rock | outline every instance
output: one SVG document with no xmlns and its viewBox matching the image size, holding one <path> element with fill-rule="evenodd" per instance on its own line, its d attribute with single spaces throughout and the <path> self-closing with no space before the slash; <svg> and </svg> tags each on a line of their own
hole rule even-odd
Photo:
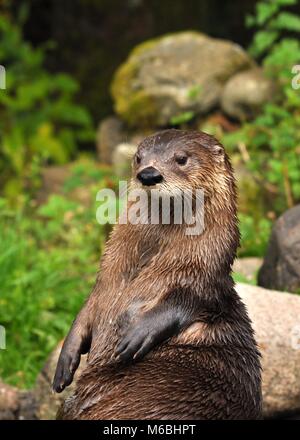
<svg viewBox="0 0 300 440">
<path fill-rule="evenodd" d="M 132 126 L 167 126 L 172 118 L 186 112 L 192 112 L 196 115 L 206 113 L 219 103 L 225 83 L 237 72 L 253 67 L 254 63 L 241 47 L 229 41 L 214 39 L 197 32 L 182 32 L 153 39 L 141 44 L 134 49 L 125 63 L 120 66 L 114 77 L 111 89 L 117 114 Z"/>
<path fill-rule="evenodd" d="M 232 76 L 226 84 L 224 88 L 221 100 L 221 107 L 225 113 L 232 117 L 242 121 L 252 118 L 257 115 L 265 103 L 270 102 L 274 97 L 276 89 L 273 81 L 264 76 L 262 69 L 254 68 L 245 71 L 239 72 Z"/>
<path fill-rule="evenodd" d="M 19 421 L 20 420 L 36 420 L 37 418 L 36 410 L 37 408 L 37 403 L 34 394 L 32 393 L 32 389 L 27 391 L 20 391 L 20 408 L 18 416 Z"/>
<path fill-rule="evenodd" d="M 131 165 L 133 156 L 135 153 L 137 148 L 137 144 L 122 143 L 117 146 L 113 154 L 113 165 L 114 173 L 121 179 L 125 180 L 130 178 L 131 174 Z"/>
<path fill-rule="evenodd" d="M 55 166 L 49 166 L 42 169 L 41 178 L 41 185 L 36 197 L 36 203 L 40 205 L 47 202 L 52 195 L 61 195 L 81 204 L 84 207 L 89 207 L 94 201 L 93 190 L 92 186 L 99 184 L 96 175 L 97 172 L 107 175 L 112 172 L 111 166 L 100 164 L 89 159 L 82 157 L 75 161 L 65 165 Z"/>
<path fill-rule="evenodd" d="M 36 403 L 37 401 L 36 415 L 38 419 L 47 420 L 52 420 L 56 418 L 57 411 L 65 399 L 74 392 L 76 378 L 80 374 L 84 367 L 86 362 L 85 356 L 82 356 L 79 367 L 75 375 L 75 379 L 69 387 L 61 393 L 57 394 L 52 391 L 52 383 L 58 359 L 61 350 L 62 344 L 61 342 L 50 355 L 43 369 L 39 375 L 33 393 Z"/>
<path fill-rule="evenodd" d="M 300 204 L 287 211 L 275 222 L 270 239 L 269 244 L 263 265 L 258 275 L 258 283 L 260 286 L 272 289 L 294 292 L 300 291 Z"/>
<path fill-rule="evenodd" d="M 59 194 L 63 194 L 63 186 L 65 181 L 72 176 L 71 167 L 67 164 L 67 165 L 50 166 L 42 169 L 41 182 L 41 187 L 38 192 L 36 197 L 38 204 L 46 202 L 49 196 L 54 193 Z"/>
<path fill-rule="evenodd" d="M 106 118 L 100 122 L 97 132 L 97 149 L 98 159 L 102 162 L 108 164 L 112 164 L 112 158 L 113 152 L 117 145 L 121 143 L 126 139 L 126 135 L 124 131 L 123 123 L 118 117 L 112 116 Z"/>
<path fill-rule="evenodd" d="M 19 411 L 20 403 L 20 398 L 18 390 L 15 388 L 0 382 L 0 420 L 13 420 L 17 419 L 17 415 Z"/>
<path fill-rule="evenodd" d="M 23 391 L 11 386 L 4 383 L 0 381 L 0 420 L 29 420 L 36 419 L 35 412 L 35 401 L 32 395 L 31 391 Z"/>
<path fill-rule="evenodd" d="M 247 307 L 251 319 L 252 319 L 257 341 L 262 355 L 263 377 L 263 412 L 265 417 L 277 417 L 286 413 L 299 412 L 300 408 L 300 323 L 299 319 L 300 313 L 300 297 L 296 295 L 274 291 L 270 291 L 259 287 L 243 284 L 237 284 L 237 290 Z"/>
<path fill-rule="evenodd" d="M 239 258 L 235 260 L 233 267 L 233 272 L 234 272 L 241 275 L 249 282 L 254 282 L 256 279 L 257 272 L 261 266 L 262 264 L 262 260 L 261 258 L 253 257 L 247 257 L 243 258 Z"/>
</svg>

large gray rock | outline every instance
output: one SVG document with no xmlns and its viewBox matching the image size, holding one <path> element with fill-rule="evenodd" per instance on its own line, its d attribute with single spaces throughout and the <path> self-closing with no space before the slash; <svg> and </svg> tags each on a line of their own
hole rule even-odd
<svg viewBox="0 0 300 440">
<path fill-rule="evenodd" d="M 276 222 L 273 228 L 268 248 L 263 265 L 258 275 L 258 284 L 263 287 L 294 292 L 300 291 L 300 204 L 284 213 Z"/>
<path fill-rule="evenodd" d="M 0 420 L 14 420 L 18 418 L 18 416 L 20 405 L 20 398 L 19 391 L 15 388 L 0 382 Z"/>
<path fill-rule="evenodd" d="M 0 420 L 32 420 L 36 419 L 36 412 L 35 400 L 31 392 L 32 391 L 26 391 L 20 390 L 16 388 L 6 384 L 0 381 Z"/>
<path fill-rule="evenodd" d="M 257 68 L 253 68 L 236 74 L 229 79 L 224 88 L 221 100 L 221 108 L 228 115 L 241 121 L 250 119 L 257 115 L 265 103 L 273 101 L 276 90 L 274 82 L 266 77 L 261 69 Z"/>
<path fill-rule="evenodd" d="M 148 41 L 136 47 L 125 62 L 116 72 L 112 85 L 112 95 L 114 99 L 116 112 L 131 125 L 138 126 L 164 126 L 170 123 L 171 118 L 185 112 L 192 112 L 196 114 L 206 113 L 219 104 L 224 85 L 232 75 L 240 71 L 253 67 L 254 63 L 241 47 L 229 41 L 214 39 L 197 32 L 182 32 L 176 34 L 168 35 Z"/>
<path fill-rule="evenodd" d="M 98 159 L 102 162 L 108 164 L 112 164 L 112 156 L 115 149 L 117 145 L 123 142 L 126 138 L 126 134 L 124 130 L 123 122 L 118 118 L 113 116 L 106 118 L 100 122 L 97 132 L 96 143 Z"/>
<path fill-rule="evenodd" d="M 259 287 L 242 284 L 238 284 L 237 289 L 247 307 L 251 319 L 252 319 L 257 341 L 262 355 L 263 379 L 263 412 L 265 417 L 274 417 L 286 413 L 300 411 L 300 297 L 296 295 L 263 289 Z"/>
</svg>

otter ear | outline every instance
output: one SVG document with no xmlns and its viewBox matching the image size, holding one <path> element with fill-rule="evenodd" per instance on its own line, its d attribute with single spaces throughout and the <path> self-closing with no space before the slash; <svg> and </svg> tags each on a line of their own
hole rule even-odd
<svg viewBox="0 0 300 440">
<path fill-rule="evenodd" d="M 223 146 L 219 144 L 214 144 L 211 149 L 213 154 L 215 158 L 218 162 L 223 162 L 224 160 L 225 152 Z"/>
</svg>

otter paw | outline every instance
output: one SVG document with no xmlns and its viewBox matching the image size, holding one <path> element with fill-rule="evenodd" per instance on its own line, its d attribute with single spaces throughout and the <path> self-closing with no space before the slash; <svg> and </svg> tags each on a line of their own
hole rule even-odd
<svg viewBox="0 0 300 440">
<path fill-rule="evenodd" d="M 71 354 L 62 352 L 59 358 L 58 364 L 57 365 L 52 387 L 55 392 L 59 393 L 63 391 L 67 386 L 71 384 L 73 380 L 74 374 L 79 364 L 80 360 L 80 354 Z"/>
<path fill-rule="evenodd" d="M 158 344 L 177 333 L 178 329 L 178 320 L 158 320 L 156 315 L 146 316 L 142 318 L 135 324 L 130 327 L 117 347 L 115 354 L 117 358 L 123 362 L 129 362 L 133 360 L 136 361 L 141 359 Z"/>
</svg>

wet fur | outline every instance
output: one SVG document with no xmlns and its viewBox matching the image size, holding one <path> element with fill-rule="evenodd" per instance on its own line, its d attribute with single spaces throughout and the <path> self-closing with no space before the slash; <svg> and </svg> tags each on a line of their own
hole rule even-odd
<svg viewBox="0 0 300 440">
<path fill-rule="evenodd" d="M 212 137 L 203 133 L 166 130 L 144 140 L 137 151 L 144 157 L 141 164 L 134 163 L 134 175 L 145 163 L 157 166 L 166 178 L 161 191 L 173 191 L 174 187 L 185 188 L 203 187 L 205 192 L 205 231 L 199 236 L 185 236 L 185 225 L 119 225 L 115 227 L 101 261 L 101 270 L 93 291 L 74 323 L 61 356 L 69 356 L 70 369 L 76 370 L 80 359 L 75 353 L 89 351 L 88 364 L 78 381 L 75 394 L 65 402 L 59 417 L 67 419 L 256 419 L 261 417 L 261 379 L 259 355 L 253 335 L 251 324 L 244 306 L 234 289 L 231 270 L 239 240 L 236 212 L 236 189 L 231 165 L 221 145 Z M 123 364 L 115 360 L 115 347 L 131 325 L 137 335 L 149 324 L 149 332 L 170 321 L 170 335 L 164 334 L 163 341 L 141 361 Z M 174 152 L 184 148 L 190 152 L 192 158 L 183 171 L 171 162 Z"/>
</svg>

